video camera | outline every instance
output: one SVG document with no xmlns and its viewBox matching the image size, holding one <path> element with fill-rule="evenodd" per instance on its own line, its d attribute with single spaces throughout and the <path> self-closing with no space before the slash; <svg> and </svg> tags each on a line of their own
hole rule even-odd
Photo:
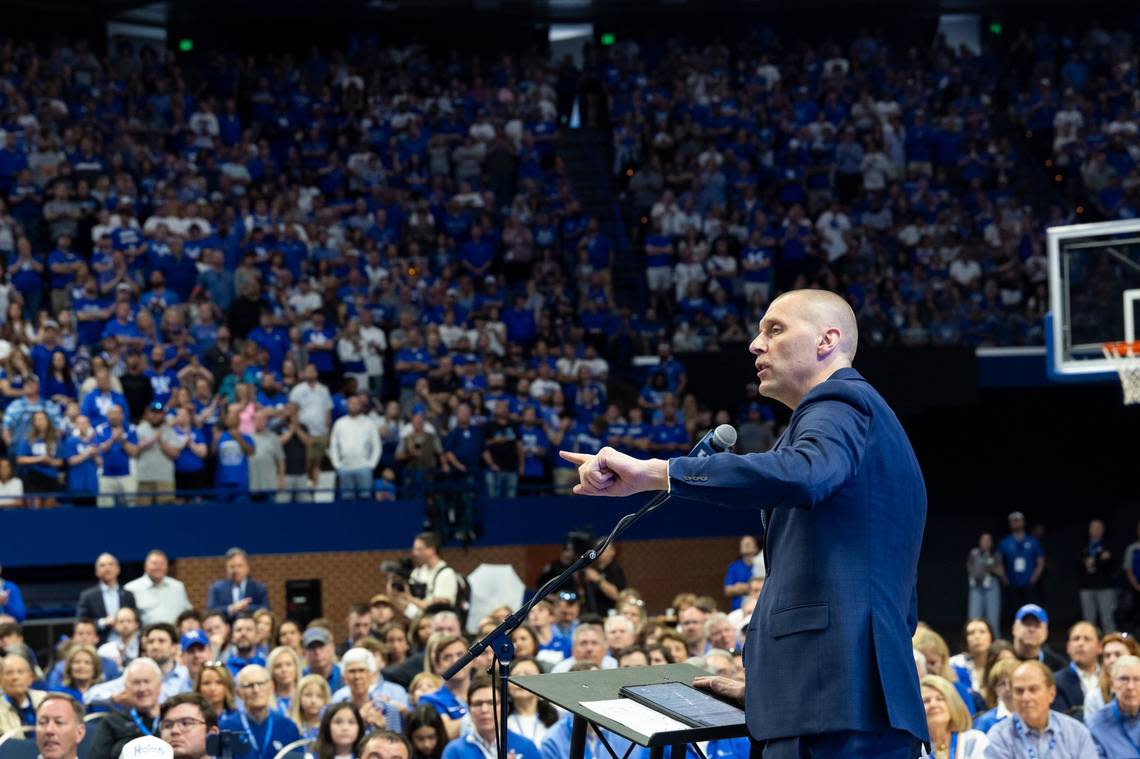
<svg viewBox="0 0 1140 759">
<path fill-rule="evenodd" d="M 381 571 L 390 575 L 390 584 L 392 591 L 398 593 L 409 592 L 413 597 L 421 599 L 426 597 L 427 587 L 425 583 L 412 582 L 410 578 L 414 567 L 410 558 L 404 558 L 397 561 L 387 560 L 383 561 L 380 566 Z"/>
</svg>

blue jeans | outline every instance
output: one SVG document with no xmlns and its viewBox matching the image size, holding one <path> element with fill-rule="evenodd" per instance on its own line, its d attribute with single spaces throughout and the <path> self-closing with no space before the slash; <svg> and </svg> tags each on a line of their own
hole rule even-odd
<svg viewBox="0 0 1140 759">
<path fill-rule="evenodd" d="M 338 488 L 338 497 L 342 500 L 368 500 L 372 497 L 373 481 L 372 470 L 365 468 L 343 469 L 337 472 Z"/>
<path fill-rule="evenodd" d="M 517 472 L 500 471 L 496 472 L 488 470 L 484 473 L 488 498 L 515 498 L 517 493 L 518 476 Z"/>
<path fill-rule="evenodd" d="M 763 759 L 871 759 L 914 759 L 920 755 L 921 743 L 917 738 L 903 731 L 889 729 L 883 731 L 869 732 L 843 731 L 765 741 L 759 755 Z"/>
<path fill-rule="evenodd" d="M 992 580 L 990 586 L 986 588 L 979 586 L 970 586 L 968 593 L 968 619 L 983 618 L 989 623 L 995 635 L 1000 637 L 1000 631 L 1001 589 L 999 584 L 996 580 Z"/>
</svg>

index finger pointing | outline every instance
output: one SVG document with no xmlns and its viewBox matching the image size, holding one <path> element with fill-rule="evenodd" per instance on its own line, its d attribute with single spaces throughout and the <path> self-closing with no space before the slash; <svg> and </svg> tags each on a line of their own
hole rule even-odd
<svg viewBox="0 0 1140 759">
<path fill-rule="evenodd" d="M 580 465 L 587 462 L 592 457 L 590 454 L 586 454 L 560 450 L 559 454 L 563 459 L 576 465 Z"/>
</svg>

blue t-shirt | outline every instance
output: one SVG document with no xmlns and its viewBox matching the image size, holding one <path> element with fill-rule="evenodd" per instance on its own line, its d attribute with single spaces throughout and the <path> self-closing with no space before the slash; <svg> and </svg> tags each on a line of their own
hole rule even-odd
<svg viewBox="0 0 1140 759">
<path fill-rule="evenodd" d="M 646 263 L 646 268 L 655 268 L 670 267 L 672 263 L 672 240 L 669 236 L 662 234 L 653 234 L 648 236 L 645 243 L 647 256 Z"/>
<path fill-rule="evenodd" d="M 1011 586 L 1018 587 L 1027 587 L 1035 570 L 1038 558 L 1044 557 L 1044 551 L 1039 541 L 1031 535 L 1026 534 L 1022 539 L 1018 540 L 1013 535 L 1009 535 L 1000 542 L 998 549 L 1003 558 L 1006 575 Z"/>
<path fill-rule="evenodd" d="M 241 754 L 234 754 L 233 759 L 272 759 L 286 745 L 301 738 L 296 726 L 291 720 L 271 712 L 268 718 L 260 724 L 255 722 L 244 713 L 238 712 L 221 717 L 218 724 L 221 730 L 243 733 L 249 742 L 251 751 Z"/>
<path fill-rule="evenodd" d="M 743 281 L 762 283 L 771 282 L 772 276 L 772 254 L 769 249 L 761 247 L 749 247 L 742 252 L 742 260 L 750 265 L 762 265 L 765 261 L 769 264 L 767 268 L 757 269 L 743 268 Z"/>
<path fill-rule="evenodd" d="M 48 266 L 49 270 L 57 264 L 73 264 L 81 260 L 73 251 L 64 251 L 57 249 L 52 251 L 48 258 Z M 75 279 L 75 272 L 59 273 L 51 271 L 50 277 L 52 289 L 67 289 Z"/>
<path fill-rule="evenodd" d="M 52 455 L 46 440 L 25 438 L 19 441 L 16 450 L 17 457 L 24 456 Z M 47 477 L 57 477 L 60 469 L 45 462 L 25 465 L 29 469 Z M 58 457 L 58 450 L 54 453 Z"/>
<path fill-rule="evenodd" d="M 335 367 L 333 355 L 337 331 L 327 326 L 319 330 L 314 329 L 306 330 L 303 336 L 303 341 L 306 345 L 313 343 L 324 347 L 317 348 L 309 347 L 308 352 L 309 359 L 319 373 L 326 373 L 334 371 Z"/>
<path fill-rule="evenodd" d="M 170 307 L 180 303 L 180 299 L 174 291 L 168 288 L 164 288 L 160 293 L 158 290 L 151 290 L 140 296 L 139 301 L 140 307 L 149 309 L 153 311 L 161 312 Z"/>
<path fill-rule="evenodd" d="M 248 490 L 249 486 L 248 458 L 237 441 L 227 430 L 219 437 L 216 451 L 217 455 L 216 486 L 230 489 L 243 490 Z M 240 435 L 250 447 L 254 446 L 253 440 L 247 435 Z"/>
<path fill-rule="evenodd" d="M 725 576 L 724 585 L 727 586 L 739 583 L 750 582 L 753 575 L 753 566 L 742 559 L 738 558 L 729 566 Z M 731 608 L 734 610 L 740 608 L 744 596 L 737 595 L 732 598 Z"/>
<path fill-rule="evenodd" d="M 400 349 L 396 355 L 396 363 L 405 362 L 410 362 L 427 364 L 431 365 L 431 355 L 423 348 L 415 348 L 406 347 Z M 409 371 L 399 371 L 400 383 L 400 387 L 414 387 L 419 378 L 426 375 L 421 371 Z"/>
<path fill-rule="evenodd" d="M 101 337 L 115 337 L 138 338 L 143 337 L 142 333 L 133 321 L 122 323 L 117 318 L 109 321 L 104 328 Z"/>
<path fill-rule="evenodd" d="M 107 421 L 107 416 L 112 406 L 118 405 L 123 411 L 126 416 L 128 412 L 128 405 L 124 395 L 110 390 L 104 393 L 96 389 L 88 393 L 81 406 L 81 413 L 88 418 L 92 425 L 97 427 Z"/>
<path fill-rule="evenodd" d="M 74 495 L 94 495 L 98 493 L 98 465 L 96 457 L 91 457 L 76 465 L 67 464 L 67 491 Z M 60 457 L 66 461 L 70 457 L 85 453 L 99 444 L 93 430 L 91 435 L 85 440 L 77 433 L 73 433 L 65 437 L 61 443 L 59 453 Z"/>
<path fill-rule="evenodd" d="M 688 433 L 684 425 L 679 423 L 669 424 L 654 424 L 650 431 L 651 440 L 654 445 L 682 445 L 687 446 L 689 439 Z M 660 452 L 664 455 L 668 455 L 668 453 Z"/>
<path fill-rule="evenodd" d="M 269 367 L 275 371 L 280 371 L 286 354 L 290 346 L 287 329 L 277 327 L 272 327 L 268 330 L 258 326 L 251 331 L 247 338 L 266 350 L 269 358 Z"/>
<path fill-rule="evenodd" d="M 81 322 L 77 318 L 77 336 L 80 343 L 86 345 L 92 345 L 98 342 L 107 323 L 106 319 L 98 318 Z M 109 304 L 109 300 L 96 295 L 93 299 L 83 296 L 73 297 L 73 308 L 77 317 L 81 314 L 98 311 L 103 311 Z"/>
<path fill-rule="evenodd" d="M 474 269 L 480 269 L 490 263 L 494 256 L 494 249 L 485 239 L 481 239 L 479 242 L 469 241 L 463 245 L 460 251 L 460 260 Z"/>
<path fill-rule="evenodd" d="M 469 474 L 481 467 L 481 456 L 485 446 L 483 432 L 481 428 L 470 425 L 465 428 L 456 427 L 448 432 L 444 440 L 444 448 L 455 456 L 467 469 Z"/>
<path fill-rule="evenodd" d="M 546 452 L 550 447 L 548 437 L 540 424 L 528 425 L 522 424 L 519 428 L 518 433 L 524 449 L 524 476 L 537 478 L 545 475 L 546 463 Z M 536 452 L 537 447 L 545 450 L 542 454 Z"/>
<path fill-rule="evenodd" d="M 179 385 L 176 372 L 172 369 L 161 372 L 156 372 L 152 370 L 146 372 L 153 390 L 153 401 L 161 403 L 165 406 L 169 401 L 174 391 Z"/>
<path fill-rule="evenodd" d="M 205 459 L 193 453 L 189 444 L 182 448 L 174 463 L 176 473 L 190 474 L 202 471 L 205 467 Z M 199 429 L 192 428 L 185 430 L 172 426 L 172 431 L 178 438 L 180 442 L 188 437 L 192 443 L 205 444 L 206 440 L 203 432 Z"/>
<path fill-rule="evenodd" d="M 113 477 L 130 475 L 130 459 L 123 445 L 124 441 L 133 444 L 137 444 L 137 436 L 133 426 L 124 426 L 124 439 L 118 440 L 102 453 L 103 462 L 102 475 L 106 477 Z M 104 422 L 96 428 L 96 440 L 101 445 L 112 438 L 112 428 Z"/>
</svg>

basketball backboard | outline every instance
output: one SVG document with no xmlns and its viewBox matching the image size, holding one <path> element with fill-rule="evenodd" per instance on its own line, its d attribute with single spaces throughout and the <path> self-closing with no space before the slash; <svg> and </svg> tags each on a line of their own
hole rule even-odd
<svg viewBox="0 0 1140 759">
<path fill-rule="evenodd" d="M 1059 381 L 1094 381 L 1115 379 L 1118 375 L 1103 353 L 1104 343 L 1137 340 L 1136 330 L 1140 322 L 1140 219 L 1054 227 L 1047 229 L 1047 250 L 1049 270 L 1050 310 L 1046 326 L 1048 373 L 1051 379 Z"/>
</svg>

